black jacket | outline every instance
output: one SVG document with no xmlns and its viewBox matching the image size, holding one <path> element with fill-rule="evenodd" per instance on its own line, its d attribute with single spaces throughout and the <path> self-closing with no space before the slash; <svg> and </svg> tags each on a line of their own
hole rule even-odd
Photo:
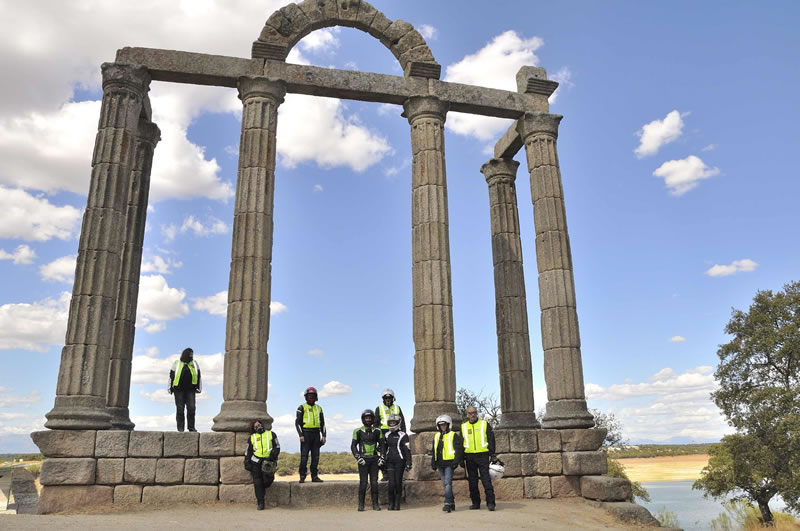
<svg viewBox="0 0 800 531">
<path fill-rule="evenodd" d="M 244 458 L 245 469 L 250 470 L 251 464 L 260 464 L 263 459 L 255 458 L 255 461 L 253 458 L 254 449 L 252 445 L 252 439 L 248 437 L 248 444 Z M 274 431 L 271 432 L 272 438 L 272 448 L 267 460 L 276 461 L 280 453 L 280 447 L 277 436 Z"/>
<path fill-rule="evenodd" d="M 385 440 L 382 432 L 379 428 L 370 426 L 362 426 L 353 430 L 353 436 L 351 444 L 351 452 L 356 459 L 362 457 L 368 462 L 376 461 L 380 457 L 385 455 Z"/>
<path fill-rule="evenodd" d="M 390 431 L 385 434 L 386 462 L 397 462 L 402 460 L 406 463 L 410 463 L 411 459 L 410 443 L 408 435 L 403 431 Z"/>
<path fill-rule="evenodd" d="M 298 436 L 303 437 L 303 429 L 310 430 L 317 430 L 317 428 L 303 428 L 303 419 L 304 409 L 302 403 L 297 410 L 295 424 Z M 320 409 L 319 417 L 320 425 L 319 431 L 324 438 L 326 435 L 326 431 L 324 415 L 321 408 Z"/>
<path fill-rule="evenodd" d="M 454 432 L 453 442 L 455 457 L 451 460 L 447 460 L 443 459 L 444 437 L 440 437 L 438 447 L 434 446 L 431 461 L 431 465 L 434 470 L 441 468 L 452 467 L 454 468 L 461 464 L 463 456 L 463 438 L 459 432 Z"/>
</svg>

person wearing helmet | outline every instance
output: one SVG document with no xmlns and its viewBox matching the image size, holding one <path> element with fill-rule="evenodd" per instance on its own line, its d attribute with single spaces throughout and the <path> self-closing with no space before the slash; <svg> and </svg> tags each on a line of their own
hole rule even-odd
<svg viewBox="0 0 800 531">
<path fill-rule="evenodd" d="M 326 443 L 326 432 L 324 416 L 322 409 L 316 402 L 318 397 L 317 390 L 313 387 L 308 387 L 304 393 L 306 402 L 300 405 L 297 409 L 295 425 L 300 441 L 299 483 L 304 483 L 307 473 L 307 467 L 309 452 L 311 456 L 310 470 L 312 482 L 322 482 L 318 475 L 318 468 L 320 448 Z"/>
<path fill-rule="evenodd" d="M 390 428 L 387 423 L 389 415 L 399 415 L 400 419 L 400 431 L 406 432 L 406 427 L 404 415 L 401 408 L 395 404 L 395 395 L 393 390 L 388 388 L 383 390 L 381 395 L 382 399 L 382 403 L 375 409 L 376 414 L 380 416 L 380 428 L 383 434 L 385 438 Z M 387 481 L 388 477 L 385 467 L 382 469 L 382 481 Z"/>
<path fill-rule="evenodd" d="M 464 444 L 460 433 L 451 431 L 452 419 L 447 415 L 440 415 L 436 420 L 437 431 L 433 440 L 433 450 L 431 462 L 432 469 L 439 472 L 441 482 L 443 487 L 445 500 L 442 510 L 449 513 L 455 510 L 454 496 L 452 486 L 453 471 L 461 463 L 463 454 Z"/>
<path fill-rule="evenodd" d="M 388 488 L 389 510 L 400 510 L 400 505 L 403 487 L 403 475 L 405 470 L 411 470 L 412 466 L 409 437 L 401 427 L 402 419 L 400 415 L 390 414 L 387 420 L 388 430 L 385 435 L 386 459 L 386 473 L 388 477 Z"/>
<path fill-rule="evenodd" d="M 495 460 L 495 437 L 491 426 L 486 420 L 478 418 L 478 413 L 475 407 L 471 406 L 466 409 L 467 421 L 461 424 L 461 432 L 463 440 L 465 461 L 471 501 L 470 510 L 480 510 L 481 499 L 478 484 L 479 477 L 483 487 L 488 510 L 493 512 L 496 508 L 494 491 L 491 481 L 489 466 L 491 462 Z"/>
<path fill-rule="evenodd" d="M 274 432 L 266 429 L 261 420 L 254 420 L 250 426 L 250 436 L 244 459 L 244 468 L 251 472 L 257 503 L 257 510 L 263 510 L 266 489 L 270 487 L 274 480 L 277 469 L 277 460 L 280 453 L 280 447 L 277 436 Z"/>
<path fill-rule="evenodd" d="M 361 415 L 362 426 L 354 430 L 351 445 L 351 451 L 358 464 L 359 478 L 359 492 L 358 511 L 364 511 L 365 498 L 367 486 L 367 479 L 369 478 L 373 510 L 381 511 L 378 500 L 378 468 L 384 464 L 385 449 L 384 445 L 385 441 L 381 430 L 374 426 L 375 416 L 373 410 L 365 409 Z"/>
</svg>

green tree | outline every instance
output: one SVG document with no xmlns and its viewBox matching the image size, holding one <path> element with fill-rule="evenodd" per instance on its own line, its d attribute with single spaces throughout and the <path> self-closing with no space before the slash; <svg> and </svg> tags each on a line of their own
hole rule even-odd
<svg viewBox="0 0 800 531">
<path fill-rule="evenodd" d="M 750 500 L 758 505 L 763 521 L 768 524 L 774 521 L 767 502 L 778 493 L 792 512 L 800 511 L 800 281 L 784 285 L 783 291 L 758 291 L 747 313 L 733 308 L 731 318 L 724 331 L 734 337 L 731 341 L 720 346 L 717 352 L 720 362 L 715 373 L 720 388 L 710 395 L 737 433 L 724 437 L 720 444 L 712 447 L 708 466 L 704 468 L 693 488 L 705 491 L 705 495 L 720 498 L 733 494 L 735 499 Z"/>
<path fill-rule="evenodd" d="M 607 450 L 607 454 L 608 470 L 606 475 L 628 480 L 631 484 L 633 497 L 648 502 L 650 501 L 650 495 L 646 488 L 636 481 L 632 481 L 627 474 L 624 465 L 616 458 L 611 455 L 608 450 L 613 449 L 622 448 L 628 445 L 628 441 L 623 437 L 623 426 L 621 421 L 611 412 L 606 413 L 592 408 L 590 411 L 595 418 L 595 426 L 598 428 L 607 428 L 607 433 L 602 446 Z"/>
</svg>

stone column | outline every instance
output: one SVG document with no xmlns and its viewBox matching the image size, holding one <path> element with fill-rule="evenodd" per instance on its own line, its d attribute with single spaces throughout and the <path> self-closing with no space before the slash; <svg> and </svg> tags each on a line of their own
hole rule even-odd
<svg viewBox="0 0 800 531">
<path fill-rule="evenodd" d="M 510 158 L 493 158 L 481 167 L 489 188 L 496 309 L 496 322 L 498 341 L 498 356 L 500 379 L 500 396 L 502 414 L 500 428 L 535 428 L 540 426 L 535 417 L 532 368 L 521 240 L 515 181 L 519 163 Z"/>
<path fill-rule="evenodd" d="M 131 430 L 135 427 L 131 421 L 128 407 L 130 394 L 131 366 L 135 331 L 135 325 L 139 288 L 139 283 L 152 162 L 155 147 L 160 139 L 160 129 L 146 118 L 140 117 L 125 221 L 126 233 L 123 245 L 121 271 L 113 332 L 107 396 L 107 404 L 113 429 Z"/>
<path fill-rule="evenodd" d="M 232 257 L 229 283 L 223 393 L 224 401 L 212 427 L 213 431 L 248 431 L 250 422 L 258 417 L 269 428 L 273 421 L 266 409 L 268 375 L 267 343 L 269 338 L 274 176 L 276 156 L 276 132 L 278 108 L 286 92 L 285 83 L 261 77 L 241 77 L 238 84 L 239 96 L 243 103 L 242 126 L 234 215 Z"/>
<path fill-rule="evenodd" d="M 585 428 L 594 426 L 594 421 L 586 406 L 572 263 L 560 170 L 556 149 L 558 126 L 562 116 L 541 112 L 530 112 L 518 120 L 518 130 L 524 142 L 530 176 L 534 216 L 541 316 L 542 343 L 544 352 L 544 373 L 548 396 L 545 415 L 542 421 L 543 428 Z"/>
<path fill-rule="evenodd" d="M 80 236 L 75 278 L 70 306 L 65 343 L 62 353 L 54 408 L 47 415 L 46 427 L 52 429 L 109 429 L 111 425 L 106 405 L 112 333 L 121 268 L 122 243 L 125 236 L 125 217 L 139 121 L 144 98 L 149 88 L 150 76 L 146 69 L 140 66 L 106 63 L 102 67 L 104 92 L 93 158 L 89 193 Z"/>
<path fill-rule="evenodd" d="M 456 381 L 453 330 L 451 276 L 449 249 L 448 209 L 444 149 L 444 124 L 448 105 L 434 97 L 412 97 L 404 103 L 404 115 L 410 122 L 413 164 L 412 169 L 412 224 L 413 334 L 415 345 L 415 364 L 414 373 L 415 405 L 411 428 L 416 433 L 435 430 L 435 418 L 442 414 L 449 414 L 457 425 L 460 421 L 455 404 Z"/>
</svg>

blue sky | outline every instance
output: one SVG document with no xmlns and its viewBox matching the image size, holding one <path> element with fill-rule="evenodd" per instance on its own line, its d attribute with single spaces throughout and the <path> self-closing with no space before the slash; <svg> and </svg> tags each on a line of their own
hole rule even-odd
<svg viewBox="0 0 800 531">
<path fill-rule="evenodd" d="M 423 33 L 447 80 L 515 90 L 514 75 L 521 65 L 543 66 L 561 84 L 550 110 L 562 115 L 559 149 L 574 262 L 585 377 L 590 407 L 615 412 L 632 441 L 714 441 L 728 429 L 707 394 L 715 388 L 712 372 L 731 307 L 745 309 L 758 289 L 780 289 L 800 268 L 796 201 L 800 191 L 796 159 L 800 105 L 797 100 L 800 9 L 796 3 L 694 2 L 503 2 L 503 9 L 480 2 L 374 1 L 388 18 L 408 20 Z M 41 427 L 53 400 L 101 96 L 99 66 L 123 46 L 146 46 L 246 57 L 263 24 L 280 1 L 108 2 L 0 2 L 0 68 L 5 73 L 0 92 L 0 419 L 0 452 L 35 450 L 27 434 Z M 341 450 L 362 409 L 377 406 L 381 389 L 391 386 L 408 415 L 413 411 L 413 345 L 411 333 L 410 145 L 408 124 L 395 106 L 289 95 L 281 108 L 278 127 L 268 409 L 287 450 L 297 450 L 290 422 L 307 385 L 319 387 L 331 434 L 330 449 Z M 185 346 L 194 347 L 207 384 L 198 405 L 199 427 L 207 430 L 220 405 L 227 288 L 241 107 L 234 90 L 152 83 L 153 116 L 163 133 L 154 161 L 135 344 L 131 412 L 138 429 L 174 429 L 174 408 L 165 390 L 168 366 Z M 479 169 L 509 122 L 449 114 L 446 139 L 457 385 L 499 395 L 487 186 Z M 291 53 L 290 62 L 402 75 L 395 59 L 377 40 L 353 28 L 310 33 Z M 537 410 L 545 404 L 531 201 L 524 156 L 519 155 L 518 188 Z"/>
</svg>

